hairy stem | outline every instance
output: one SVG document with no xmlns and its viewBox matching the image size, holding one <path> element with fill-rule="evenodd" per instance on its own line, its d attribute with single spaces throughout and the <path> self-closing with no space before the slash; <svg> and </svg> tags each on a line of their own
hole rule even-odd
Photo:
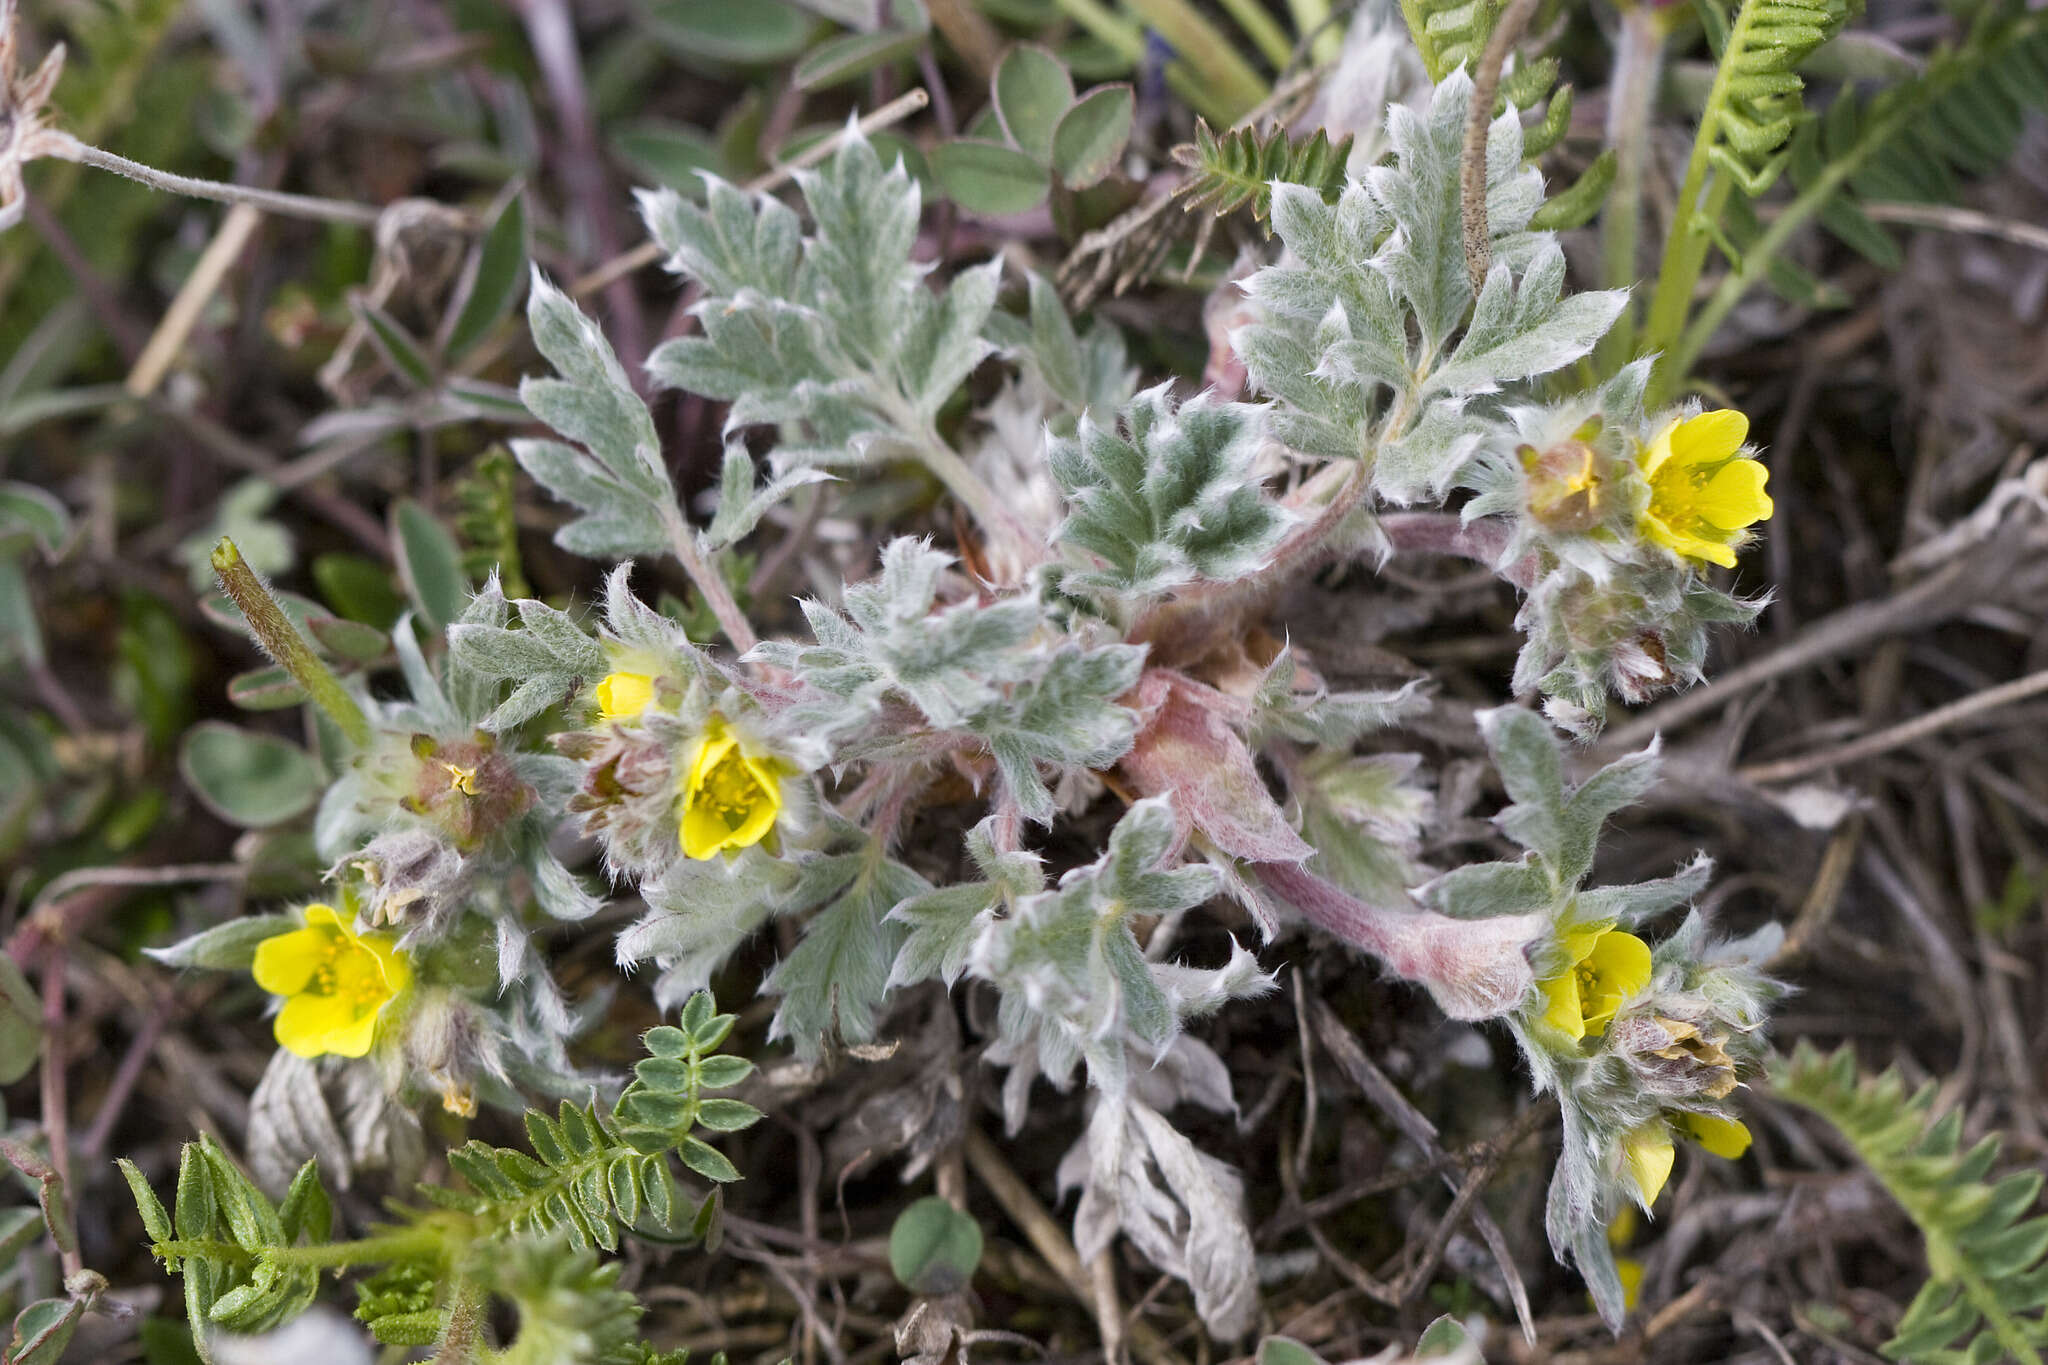
<svg viewBox="0 0 2048 1365">
<path fill-rule="evenodd" d="M 677 509 L 671 508 L 665 511 L 664 520 L 672 553 L 712 612 L 735 650 L 743 655 L 758 645 L 758 637 L 714 564 L 708 563 L 698 551 L 691 528 Z"/>
<path fill-rule="evenodd" d="M 275 191 L 183 176 L 162 171 L 64 135 L 50 154 L 60 158 L 115 173 L 163 192 L 233 204 L 246 204 L 275 214 L 373 227 L 383 210 L 369 205 Z"/>
<path fill-rule="evenodd" d="M 371 725 L 354 699 L 296 629 L 262 579 L 244 560 L 232 539 L 224 536 L 212 551 L 211 563 L 225 592 L 233 600 L 266 652 L 297 682 L 355 746 L 364 747 L 371 741 Z"/>
<path fill-rule="evenodd" d="M 1461 215 L 1464 249 L 1473 296 L 1477 299 L 1491 265 L 1490 246 L 1491 237 L 1486 200 L 1488 131 L 1493 117 L 1493 109 L 1506 59 L 1535 11 L 1537 0 L 1513 0 L 1498 20 L 1479 59 L 1468 109 L 1460 165 Z"/>
</svg>

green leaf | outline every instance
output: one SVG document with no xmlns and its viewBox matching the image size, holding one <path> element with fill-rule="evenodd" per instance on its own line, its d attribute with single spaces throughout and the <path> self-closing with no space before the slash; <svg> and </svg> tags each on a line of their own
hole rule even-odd
<svg viewBox="0 0 2048 1365">
<path fill-rule="evenodd" d="M 796 88 L 805 92 L 825 89 L 857 79 L 877 69 L 912 57 L 927 41 L 926 33 L 911 31 L 885 31 L 874 33 L 850 33 L 833 38 L 812 49 L 796 64 L 791 78 Z"/>
<path fill-rule="evenodd" d="M 930 888 L 922 878 L 904 866 L 885 860 L 863 870 L 840 898 L 806 923 L 802 941 L 774 970 L 762 989 L 783 997 L 770 1030 L 771 1038 L 789 1037 L 801 1057 L 816 1058 L 832 1036 L 855 1044 L 875 1041 L 878 1011 L 886 992 L 890 968 L 905 931 L 886 917 L 897 903 Z"/>
<path fill-rule="evenodd" d="M 645 118 L 629 121 L 612 132 L 611 142 L 614 152 L 643 177 L 693 199 L 701 199 L 705 186 L 699 172 L 722 170 L 725 161 L 714 139 L 694 128 L 668 119 Z"/>
<path fill-rule="evenodd" d="M 641 8 L 647 30 L 681 56 L 692 61 L 706 59 L 751 65 L 779 62 L 794 57 L 807 43 L 815 22 L 798 7 L 775 0 L 650 0 Z"/>
<path fill-rule="evenodd" d="M 1120 84 L 1097 87 L 1073 104 L 1060 118 L 1052 136 L 1051 161 L 1062 181 L 1072 188 L 1083 188 L 1097 183 L 1115 169 L 1127 145 L 1134 119 L 1135 97 L 1130 85 Z"/>
<path fill-rule="evenodd" d="M 1050 192 L 1050 176 L 1045 166 L 1027 154 L 1002 143 L 961 139 L 938 144 L 930 154 L 931 171 L 940 188 L 965 210 L 987 216 L 1002 216 L 1026 212 L 1044 203 Z"/>
<path fill-rule="evenodd" d="M 975 1220 L 940 1196 L 928 1196 L 911 1203 L 896 1219 L 889 1234 L 888 1251 L 891 1269 L 899 1283 L 916 1295 L 931 1296 L 960 1293 L 967 1288 L 978 1266 L 983 1248 L 983 1232 Z"/>
<path fill-rule="evenodd" d="M 339 617 L 367 625 L 387 632 L 404 608 L 403 599 L 393 590 L 390 572 L 384 564 L 367 556 L 332 552 L 316 556 L 311 563 L 310 570 L 324 600 Z"/>
<path fill-rule="evenodd" d="M 284 709 L 305 702 L 309 694 L 281 667 L 271 666 L 242 673 L 230 679 L 226 689 L 227 698 L 237 706 L 249 711 L 264 711 Z"/>
<path fill-rule="evenodd" d="M 721 1183 L 735 1182 L 742 1177 L 730 1161 L 715 1149 L 695 1137 L 684 1137 L 678 1147 L 678 1152 L 686 1166 L 708 1180 Z"/>
<path fill-rule="evenodd" d="M 284 740 L 211 720 L 188 730 L 180 747 L 179 766 L 185 781 L 211 811 L 229 822 L 251 828 L 263 828 L 289 821 L 312 807 L 326 785 L 318 764 L 305 750 Z"/>
<path fill-rule="evenodd" d="M 390 514 L 391 537 L 402 582 L 423 622 L 434 632 L 442 631 L 461 616 L 470 594 L 470 586 L 462 569 L 460 549 L 451 533 L 435 516 L 410 498 L 401 498 L 393 504 Z"/>
<path fill-rule="evenodd" d="M 456 295 L 462 302 L 444 341 L 442 352 L 450 362 L 463 356 L 509 312 L 527 275 L 528 233 L 524 193 L 513 192 L 496 216 L 466 267 L 466 276 Z"/>
<path fill-rule="evenodd" d="M 14 1322 L 12 1338 L 5 1358 L 9 1365 L 57 1365 L 84 1314 L 86 1301 L 78 1296 L 59 1299 L 43 1299 L 30 1304 L 18 1314 Z"/>
<path fill-rule="evenodd" d="M 1321 1357 L 1295 1340 L 1282 1336 L 1269 1336 L 1260 1340 L 1255 1359 L 1257 1365 L 1327 1365 Z"/>
<path fill-rule="evenodd" d="M 268 938 L 291 932 L 301 927 L 300 921 L 291 915 L 274 914 L 257 916 L 242 916 L 211 927 L 166 948 L 144 950 L 145 954 L 159 962 L 172 967 L 238 971 L 250 969 L 257 944 Z"/>
<path fill-rule="evenodd" d="M 1027 43 L 1013 46 L 999 62 L 992 81 L 993 103 L 1004 130 L 1012 144 L 1040 165 L 1052 158 L 1055 129 L 1075 98 L 1072 83 L 1064 65 L 1047 48 Z"/>
<path fill-rule="evenodd" d="M 17 1259 L 32 1245 L 41 1240 L 44 1230 L 42 1218 L 39 1210 L 25 1206 L 0 1209 L 0 1264 L 21 1264 Z M 120 1163 L 125 1167 L 129 1165 L 125 1160 Z"/>
<path fill-rule="evenodd" d="M 389 314 L 360 295 L 354 295 L 350 301 L 353 311 L 368 330 L 373 344 L 390 367 L 418 389 L 427 390 L 436 386 L 438 370 L 420 342 Z"/>
<path fill-rule="evenodd" d="M 52 494 L 37 486 L 21 482 L 0 482 L 0 541 L 13 534 L 25 534 L 32 538 L 46 558 L 54 558 L 70 536 L 71 518 L 64 504 Z"/>
<path fill-rule="evenodd" d="M 21 1079 L 34 1066 L 40 1050 L 43 1034 L 41 1000 L 9 956 L 0 952 L 0 1085 L 9 1085 Z"/>
</svg>

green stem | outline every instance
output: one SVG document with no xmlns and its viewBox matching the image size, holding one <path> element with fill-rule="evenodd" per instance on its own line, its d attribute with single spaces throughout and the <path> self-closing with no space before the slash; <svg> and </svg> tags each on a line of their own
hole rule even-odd
<svg viewBox="0 0 2048 1365">
<path fill-rule="evenodd" d="M 1421 11 L 1418 0 L 1400 0 L 1401 13 L 1427 73 L 1433 83 L 1440 82 L 1447 73 L 1440 66 L 1441 59 L 1436 44 L 1428 33 L 1426 17 Z"/>
<path fill-rule="evenodd" d="M 1312 34 L 1310 53 L 1312 64 L 1319 67 L 1334 63 L 1341 55 L 1343 40 L 1343 27 L 1331 23 L 1331 6 L 1328 0 L 1288 0 L 1288 8 L 1298 35 L 1305 37 Z"/>
<path fill-rule="evenodd" d="M 1637 283 L 1642 191 L 1651 124 L 1652 103 L 1662 64 L 1664 34 L 1660 19 L 1644 5 L 1623 10 L 1615 60 L 1607 129 L 1608 143 L 1616 151 L 1615 178 L 1601 218 L 1604 282 L 1607 288 L 1633 290 Z M 1596 373 L 1610 377 L 1635 353 L 1638 300 L 1632 296 L 1613 326 L 1596 348 Z"/>
<path fill-rule="evenodd" d="M 1260 0 L 1220 0 L 1222 7 L 1253 41 L 1267 61 L 1277 69 L 1284 69 L 1291 58 L 1293 46 Z"/>
<path fill-rule="evenodd" d="M 1140 26 L 1112 12 L 1097 0 L 1055 0 L 1058 8 L 1090 34 L 1134 65 L 1144 58 L 1144 33 Z M 1168 84 L 1197 111 L 1214 123 L 1227 127 L 1236 117 L 1185 63 L 1176 60 L 1168 65 L 1165 76 Z"/>
<path fill-rule="evenodd" d="M 2006 1352 L 2006 1358 L 2018 1365 L 2043 1365 L 2042 1357 L 2029 1341 L 2026 1333 L 2004 1308 L 1995 1292 L 1976 1274 L 1965 1271 L 1959 1277 L 1966 1296 L 1982 1315 L 1986 1324 Z"/>
<path fill-rule="evenodd" d="M 1224 121 L 1231 124 L 1264 101 L 1271 93 L 1265 82 L 1213 25 L 1183 0 L 1127 0 L 1131 8 L 1174 49 L 1198 74 L 1227 112 Z"/>
<path fill-rule="evenodd" d="M 1723 174 L 1707 185 L 1711 149 L 1719 139 L 1739 56 L 1748 44 L 1749 30 L 1764 0 L 1744 0 L 1721 56 L 1693 144 L 1666 242 L 1659 276 L 1639 354 L 1660 354 L 1646 400 L 1651 408 L 1663 405 L 1684 376 L 1669 353 L 1679 340 L 1711 241 L 1709 228 L 1718 222 L 1732 182 Z"/>
<path fill-rule="evenodd" d="M 465 1277 L 456 1280 L 451 1288 L 448 1301 L 448 1320 L 433 1359 L 434 1365 L 466 1365 L 484 1358 L 488 1348 L 485 1337 L 488 1297 L 480 1285 Z"/>
<path fill-rule="evenodd" d="M 233 600 L 266 652 L 293 678 L 357 748 L 367 747 L 372 737 L 371 725 L 354 699 L 297 630 L 260 576 L 246 563 L 232 539 L 224 536 L 212 551 L 211 563 L 225 592 Z"/>
<path fill-rule="evenodd" d="M 356 1240 L 303 1246 L 267 1248 L 260 1253 L 263 1259 L 276 1264 L 322 1269 L 337 1269 L 361 1265 L 425 1259 L 443 1259 L 448 1249 L 443 1232 L 433 1226 L 420 1226 Z"/>
</svg>

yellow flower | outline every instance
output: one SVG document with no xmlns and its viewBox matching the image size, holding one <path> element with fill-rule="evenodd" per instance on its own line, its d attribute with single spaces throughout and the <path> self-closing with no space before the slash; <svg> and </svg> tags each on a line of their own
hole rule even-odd
<svg viewBox="0 0 2048 1365">
<path fill-rule="evenodd" d="M 273 1025 L 277 1041 L 292 1053 L 309 1058 L 327 1054 L 361 1058 L 369 1051 L 382 1010 L 411 984 L 412 972 L 406 957 L 395 949 L 393 935 L 376 932 L 356 934 L 330 905 L 316 904 L 306 907 L 304 928 L 267 938 L 257 945 L 252 968 L 258 986 L 286 1000 Z"/>
<path fill-rule="evenodd" d="M 713 717 L 685 777 L 679 839 L 686 857 L 705 861 L 728 849 L 742 849 L 756 844 L 771 830 L 782 806 L 780 783 L 774 762 L 747 753 L 720 718 Z"/>
<path fill-rule="evenodd" d="M 1710 1114 L 1683 1112 L 1674 1116 L 1679 1129 L 1709 1153 L 1730 1160 L 1741 1158 L 1751 1145 L 1752 1135 L 1741 1121 Z"/>
<path fill-rule="evenodd" d="M 650 675 L 628 672 L 612 672 L 596 686 L 595 696 L 603 719 L 607 721 L 630 720 L 644 711 L 653 700 L 655 679 Z"/>
<path fill-rule="evenodd" d="M 1675 1161 L 1675 1149 L 1669 1127 L 1661 1118 L 1632 1131 L 1623 1140 L 1623 1156 L 1626 1172 L 1635 1185 L 1642 1207 L 1647 1208 L 1653 1204 L 1668 1180 Z"/>
<path fill-rule="evenodd" d="M 1651 951 L 1642 940 L 1607 923 L 1565 934 L 1563 944 L 1569 964 L 1563 972 L 1538 983 L 1546 999 L 1543 1021 L 1574 1040 L 1602 1036 L 1621 1003 L 1646 987 L 1651 977 Z"/>
<path fill-rule="evenodd" d="M 1745 540 L 1748 526 L 1771 517 L 1774 505 L 1764 490 L 1769 472 L 1760 462 L 1738 454 L 1748 434 L 1748 418 L 1738 410 L 1722 409 L 1671 422 L 1638 455 L 1638 466 L 1650 484 L 1651 500 L 1642 516 L 1641 530 L 1649 539 L 1683 557 L 1731 567 L 1736 563 L 1735 548 Z"/>
</svg>

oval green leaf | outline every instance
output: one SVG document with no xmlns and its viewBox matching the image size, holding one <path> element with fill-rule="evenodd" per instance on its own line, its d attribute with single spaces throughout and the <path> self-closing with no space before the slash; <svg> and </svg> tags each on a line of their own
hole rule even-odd
<svg viewBox="0 0 2048 1365">
<path fill-rule="evenodd" d="M 180 751 L 179 766 L 185 781 L 206 806 L 226 821 L 250 828 L 262 828 L 288 821 L 312 807 L 326 784 L 317 764 L 305 750 L 277 737 L 245 731 L 221 722 L 204 722 L 187 732 Z"/>
<path fill-rule="evenodd" d="M 1051 158 L 1055 127 L 1073 102 L 1074 93 L 1071 79 L 1064 65 L 1048 50 L 1035 44 L 1018 44 L 1003 56 L 993 78 L 994 104 L 1005 131 L 1013 144 L 1042 164 Z"/>
<path fill-rule="evenodd" d="M 714 141 L 701 131 L 673 120 L 651 118 L 632 121 L 619 128 L 611 137 L 614 152 L 640 175 L 691 198 L 701 200 L 705 189 L 699 171 L 723 172 L 723 155 Z"/>
<path fill-rule="evenodd" d="M 815 23 L 803 10 L 779 0 L 652 0 L 643 7 L 645 30 L 684 58 L 746 64 L 772 63 L 794 57 L 806 46 Z"/>
<path fill-rule="evenodd" d="M 983 1234 L 977 1222 L 940 1196 L 928 1196 L 913 1203 L 898 1216 L 891 1230 L 888 1249 L 892 1271 L 900 1283 L 916 1294 L 931 1296 L 961 1292 L 971 1281 L 983 1250 Z"/>
<path fill-rule="evenodd" d="M 965 210 L 982 215 L 999 216 L 1029 211 L 1045 202 L 1050 190 L 1049 171 L 1041 164 L 1017 149 L 999 143 L 956 139 L 936 146 L 930 155 L 932 174 L 942 190 Z"/>
<path fill-rule="evenodd" d="M 1047 162 L 1053 155 L 1053 131 L 1073 100 L 1073 79 L 1055 55 L 1034 43 L 1017 43 L 995 66 L 995 116 L 1000 118 L 1011 140 L 1038 162 Z"/>
<path fill-rule="evenodd" d="M 1053 136 L 1052 163 L 1060 178 L 1071 188 L 1084 188 L 1100 181 L 1115 168 L 1126 147 L 1133 124 L 1135 103 L 1133 89 L 1124 83 L 1097 87 L 1072 105 L 1058 123 Z"/>
<path fill-rule="evenodd" d="M 793 81 L 799 90 L 809 91 L 823 89 L 856 79 L 880 67 L 912 57 L 926 41 L 925 34 L 905 31 L 842 35 L 819 45 L 806 55 L 795 67 Z"/>
</svg>

